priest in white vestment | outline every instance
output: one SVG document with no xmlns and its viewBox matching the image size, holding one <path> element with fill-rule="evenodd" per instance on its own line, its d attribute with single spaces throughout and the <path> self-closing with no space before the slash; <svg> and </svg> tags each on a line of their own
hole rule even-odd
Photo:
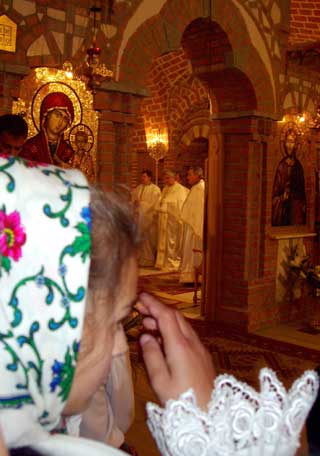
<svg viewBox="0 0 320 456">
<path fill-rule="evenodd" d="M 191 188 L 188 196 L 183 206 L 181 216 L 183 223 L 182 256 L 180 270 L 180 283 L 193 283 L 195 280 L 195 268 L 200 266 L 202 259 L 202 253 L 195 252 L 194 249 L 202 252 L 203 248 L 203 226 L 204 214 L 205 186 L 203 178 L 202 180 L 203 173 L 202 169 L 198 167 L 191 167 L 188 171 L 187 180 Z"/>
<path fill-rule="evenodd" d="M 172 271 L 177 271 L 179 267 L 181 258 L 181 241 L 182 233 L 181 210 L 189 191 L 187 188 L 175 181 L 175 173 L 171 171 L 167 171 L 164 175 L 165 186 L 162 192 L 160 202 L 158 209 L 158 240 L 157 257 L 155 267 L 161 269 Z"/>
<path fill-rule="evenodd" d="M 144 236 L 144 240 L 141 245 L 139 255 L 139 265 L 143 267 L 153 267 L 155 262 L 155 257 L 157 241 L 157 224 L 156 213 L 155 211 L 160 199 L 161 193 L 160 188 L 156 185 L 152 183 L 152 172 L 149 170 L 143 170 L 141 174 L 141 184 L 139 185 L 133 190 L 132 195 L 133 201 L 138 205 L 140 218 L 141 229 Z"/>
</svg>

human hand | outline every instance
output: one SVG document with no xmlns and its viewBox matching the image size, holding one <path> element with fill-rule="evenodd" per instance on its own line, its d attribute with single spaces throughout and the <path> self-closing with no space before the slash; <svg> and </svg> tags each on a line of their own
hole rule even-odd
<svg viewBox="0 0 320 456">
<path fill-rule="evenodd" d="M 8 452 L 5 444 L 4 439 L 1 432 L 1 428 L 0 430 L 0 456 L 8 456 Z"/>
<path fill-rule="evenodd" d="M 199 407 L 205 409 L 211 397 L 215 373 L 211 357 L 200 341 L 197 335 L 191 326 L 178 311 L 167 306 L 148 294 L 142 292 L 139 303 L 135 306 L 145 317 L 143 323 L 146 330 L 160 333 L 160 338 L 148 333 L 143 334 L 140 339 L 143 355 L 152 387 L 162 404 L 171 399 L 176 399 L 189 388 L 193 388 Z"/>
</svg>

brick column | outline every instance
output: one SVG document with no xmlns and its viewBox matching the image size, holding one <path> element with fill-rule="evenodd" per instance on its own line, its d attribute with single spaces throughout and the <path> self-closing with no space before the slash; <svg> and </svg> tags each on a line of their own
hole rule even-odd
<svg viewBox="0 0 320 456">
<path fill-rule="evenodd" d="M 29 69 L 23 66 L 3 63 L 0 62 L 0 115 L 6 114 L 12 112 L 12 102 L 19 97 L 19 87 L 21 79 L 28 73 Z"/>
<path fill-rule="evenodd" d="M 114 174 L 115 182 L 120 184 L 124 184 L 130 187 L 131 181 L 131 166 L 133 158 L 131 155 L 131 133 L 132 127 L 125 123 L 115 123 L 115 138 L 114 161 Z"/>
<path fill-rule="evenodd" d="M 115 142 L 116 135 L 115 132 L 114 124 L 109 118 L 106 111 L 101 111 L 99 120 L 98 143 L 97 157 L 98 163 L 98 182 L 105 191 L 111 189 L 114 183 L 114 164 Z"/>
<path fill-rule="evenodd" d="M 99 119 L 98 146 L 97 157 L 98 155 L 98 181 L 103 189 L 111 189 L 115 184 L 120 183 L 128 185 L 129 188 L 136 177 L 132 175 L 132 171 L 136 171 L 137 166 L 136 151 L 132 151 L 131 145 L 133 132 L 132 126 L 136 120 L 136 109 L 138 105 L 135 95 L 128 93 L 124 93 L 113 90 L 113 91 L 102 88 L 97 91 L 94 100 L 94 109 L 98 110 L 100 114 Z"/>
<path fill-rule="evenodd" d="M 207 210 L 206 267 L 205 313 L 208 319 L 226 322 L 248 328 L 251 320 L 251 306 L 256 300 L 263 299 L 264 294 L 269 292 L 274 282 L 264 274 L 265 255 L 267 194 L 266 190 L 267 168 L 266 164 L 267 144 L 271 121 L 249 117 L 245 118 L 217 120 L 213 121 L 209 139 L 209 173 Z"/>
</svg>

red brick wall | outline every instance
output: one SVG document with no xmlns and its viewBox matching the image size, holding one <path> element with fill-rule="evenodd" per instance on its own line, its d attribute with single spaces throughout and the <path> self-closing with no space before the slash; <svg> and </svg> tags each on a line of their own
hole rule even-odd
<svg viewBox="0 0 320 456">
<path fill-rule="evenodd" d="M 191 22 L 191 23 L 185 30 L 182 39 L 182 45 L 186 52 L 187 56 L 194 67 L 199 67 L 220 64 L 226 64 L 228 54 L 232 52 L 232 49 L 230 43 L 226 34 L 218 24 L 214 22 L 212 22 L 210 18 L 200 18 Z"/>
<path fill-rule="evenodd" d="M 277 111 L 277 90 L 279 81 L 275 79 L 275 86 L 270 85 L 270 75 L 256 47 L 252 42 L 245 22 L 241 13 L 232 3 L 221 0 L 217 0 L 212 11 L 212 24 L 204 18 L 209 15 L 205 3 L 194 0 L 188 0 L 185 8 L 181 8 L 180 0 L 169 0 L 163 7 L 160 14 L 152 17 L 138 28 L 131 37 L 121 57 L 120 68 L 120 78 L 127 81 L 136 80 L 139 84 L 144 85 L 150 68 L 154 59 L 161 54 L 166 53 L 184 43 L 185 33 L 193 35 L 195 29 L 201 42 L 197 48 L 189 36 L 190 48 L 196 51 L 193 57 L 197 75 L 203 72 L 202 65 L 206 63 L 208 68 L 212 64 L 217 67 L 225 65 L 238 68 L 243 75 L 248 75 L 242 80 L 236 79 L 240 86 L 250 84 L 257 89 L 254 99 L 254 89 L 247 98 L 247 105 L 253 110 L 255 105 L 261 113 L 273 113 Z M 270 64 L 275 66 L 275 74 L 279 74 L 280 68 L 283 63 L 277 58 Z M 244 100 L 237 99 L 237 106 L 245 105 Z M 226 79 L 222 73 L 221 78 L 221 83 Z M 206 41 L 211 32 L 212 40 Z M 162 26 L 167 23 L 173 26 L 166 27 Z M 236 81 L 230 77 L 230 84 Z M 227 111 L 228 106 L 224 105 L 223 110 Z M 280 43 L 284 42 L 282 34 Z M 197 43 L 196 36 L 193 41 Z M 148 43 L 147 47 L 142 43 Z M 208 74 L 213 71 L 209 69 Z"/>
<path fill-rule="evenodd" d="M 315 214 L 315 169 L 317 168 L 316 139 L 313 135 L 306 142 L 305 154 L 300 153 L 298 157 L 304 167 L 305 183 L 307 198 L 307 226 L 298 227 L 271 227 L 272 191 L 275 172 L 282 155 L 279 145 L 282 123 L 246 118 L 242 119 L 224 120 L 220 122 L 223 141 L 223 151 L 224 161 L 222 183 L 223 181 L 222 252 L 221 299 L 216 310 L 217 318 L 235 324 L 242 324 L 251 330 L 302 317 L 305 310 L 299 301 L 295 302 L 290 301 L 276 302 L 277 261 L 279 241 L 276 236 L 294 236 L 300 232 L 314 232 Z M 316 263 L 318 259 L 318 245 L 313 238 L 303 238 L 307 253 Z"/>
<path fill-rule="evenodd" d="M 320 41 L 320 0 L 314 0 L 311 1 L 307 0 L 303 1 L 297 0 L 293 0 L 291 3 L 290 17 L 291 16 L 289 40 L 289 44 L 303 43 L 313 41 Z"/>
<path fill-rule="evenodd" d="M 160 173 L 163 167 L 184 167 L 206 157 L 206 136 L 199 133 L 202 126 L 210 126 L 207 85 L 215 99 L 215 113 L 233 113 L 235 118 L 222 121 L 224 157 L 223 196 L 223 235 L 222 300 L 219 311 L 221 315 L 227 315 L 235 322 L 239 315 L 253 329 L 287 316 L 290 310 L 288 303 L 278 306 L 275 302 L 275 281 L 278 240 L 270 239 L 271 219 L 271 195 L 275 169 L 279 160 L 276 125 L 268 132 L 260 131 L 257 119 L 237 119 L 239 112 L 260 108 L 262 112 L 278 114 L 271 92 L 269 77 L 238 10 L 229 2 L 219 0 L 215 1 L 214 15 L 219 17 L 214 23 L 203 19 L 203 1 L 185 1 L 186 8 L 181 8 L 181 1 L 171 0 L 166 2 L 160 14 L 146 21 L 130 39 L 121 61 L 120 80 L 148 87 L 151 96 L 142 101 L 133 95 L 116 92 L 99 91 L 95 100 L 95 108 L 100 111 L 99 148 L 100 181 L 106 189 L 116 182 L 136 185 L 141 168 L 154 168 L 154 162 L 147 153 L 145 129 L 166 130 L 169 136 L 169 151 L 164 163 L 160 163 Z M 54 41 L 52 31 L 66 33 L 66 25 L 46 17 L 47 0 L 37 4 L 37 14 L 28 17 L 18 31 L 18 50 L 16 54 L 1 53 L 1 61 L 28 65 L 60 65 L 64 59 Z M 292 2 L 291 40 L 320 39 L 318 1 Z M 314 221 L 314 192 L 315 146 L 311 144 L 308 156 L 304 161 L 308 199 L 309 224 L 311 228 Z M 20 76 L 0 73 L 1 112 L 10 112 L 12 99 L 15 95 Z M 117 4 L 119 32 L 113 42 L 114 57 L 121 41 L 121 33 L 141 0 L 133 0 L 131 14 L 125 9 L 124 1 Z M 26 49 L 41 34 L 45 35 L 51 52 L 51 56 L 26 57 Z M 77 8 L 86 7 L 83 0 L 76 3 L 72 0 L 70 11 L 77 14 Z M 9 6 L 9 13 L 14 20 L 21 22 L 22 18 Z M 306 243 L 312 255 L 316 250 L 315 243 L 310 239 Z M 66 35 L 66 53 L 70 52 L 71 33 Z M 58 0 L 52 7 L 64 9 L 66 4 Z M 186 146 L 183 138 L 191 133 L 191 146 Z M 75 58 L 80 61 L 83 56 L 80 51 Z M 184 50 L 180 49 L 181 37 Z M 187 55 L 193 64 L 192 69 Z M 233 62 L 235 54 L 238 60 Z"/>
<path fill-rule="evenodd" d="M 176 163 L 175 170 L 181 172 L 183 176 L 183 185 L 188 185 L 185 178 L 187 170 L 189 166 L 200 167 L 204 170 L 205 168 L 205 161 L 208 157 L 208 140 L 205 138 L 197 138 L 188 146 L 182 146 L 176 158 Z"/>
<path fill-rule="evenodd" d="M 222 298 L 223 306 L 227 308 L 235 306 L 239 309 L 247 310 L 247 288 L 244 278 L 244 259 L 246 243 L 246 219 L 247 191 L 248 179 L 247 175 L 248 159 L 248 142 L 251 137 L 247 134 L 240 135 L 235 132 L 226 132 L 224 135 L 224 174 L 223 197 L 223 247 L 222 270 Z M 229 127 L 225 123 L 225 128 Z"/>
<path fill-rule="evenodd" d="M 181 140 L 184 134 L 195 125 L 201 125 L 205 123 L 209 124 L 208 94 L 202 83 L 191 75 L 191 67 L 182 49 L 177 51 L 173 51 L 160 57 L 154 62 L 147 79 L 150 96 L 142 101 L 139 114 L 134 128 L 132 140 L 132 151 L 138 159 L 133 168 L 132 186 L 138 182 L 140 171 L 145 168 L 149 168 L 155 171 L 155 164 L 148 154 L 146 132 L 154 131 L 168 134 L 168 151 L 164 161 L 159 163 L 160 177 L 163 168 L 180 168 L 177 156 L 181 157 L 184 150 Z M 188 161 L 184 159 L 184 167 Z"/>
<path fill-rule="evenodd" d="M 94 108 L 100 112 L 99 121 L 98 141 L 99 181 L 104 188 L 109 189 L 116 184 L 125 184 L 130 187 L 132 172 L 137 168 L 137 163 L 135 151 L 131 152 L 131 144 L 133 136 L 133 131 L 132 126 L 136 121 L 136 112 L 139 107 L 139 99 L 131 94 L 98 90 L 94 98 Z"/>
<path fill-rule="evenodd" d="M 12 108 L 12 101 L 18 97 L 18 90 L 20 82 L 23 77 L 24 76 L 10 73 L 0 72 L 0 115 L 11 112 Z"/>
</svg>

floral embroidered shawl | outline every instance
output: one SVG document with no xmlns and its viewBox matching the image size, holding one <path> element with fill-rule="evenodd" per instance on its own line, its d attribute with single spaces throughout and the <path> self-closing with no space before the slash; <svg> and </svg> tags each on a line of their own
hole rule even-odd
<svg viewBox="0 0 320 456">
<path fill-rule="evenodd" d="M 59 169 L 53 166 L 37 164 L 18 158 L 0 156 L 0 424 L 8 447 L 29 445 L 47 438 L 49 433 L 57 424 L 69 393 L 76 364 L 83 323 L 90 256 L 91 239 L 90 234 L 91 225 L 89 205 L 89 190 L 84 176 L 79 171 Z"/>
</svg>

